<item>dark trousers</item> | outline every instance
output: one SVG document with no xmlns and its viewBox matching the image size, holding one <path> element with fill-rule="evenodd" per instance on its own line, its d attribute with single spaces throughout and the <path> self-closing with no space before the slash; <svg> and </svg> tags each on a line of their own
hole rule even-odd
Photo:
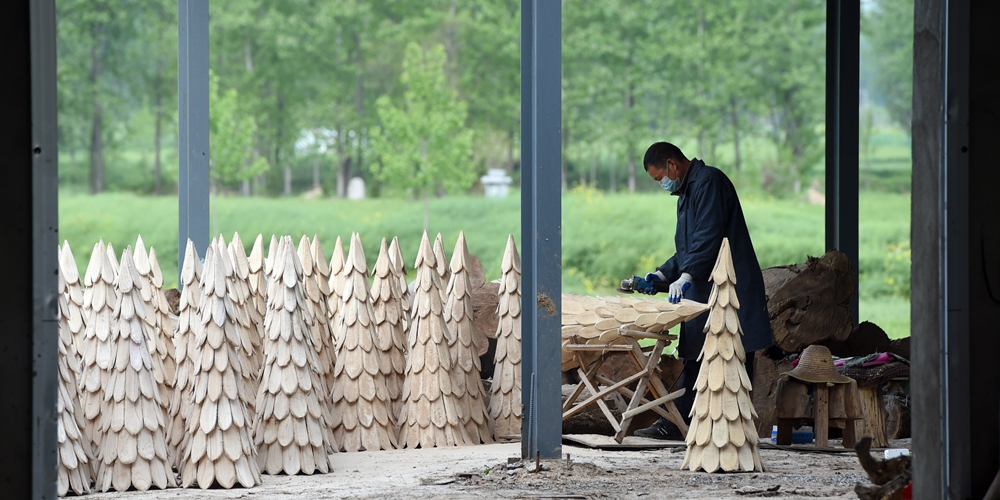
<svg viewBox="0 0 1000 500">
<path fill-rule="evenodd" d="M 686 388 L 685 394 L 675 400 L 675 405 L 687 423 L 691 423 L 689 414 L 694 402 L 696 391 L 694 387 L 696 381 L 701 367 L 701 363 L 695 359 L 685 360 L 684 367 L 680 376 L 680 387 Z M 754 378 L 754 352 L 748 352 L 746 357 L 745 368 L 752 384 Z"/>
</svg>

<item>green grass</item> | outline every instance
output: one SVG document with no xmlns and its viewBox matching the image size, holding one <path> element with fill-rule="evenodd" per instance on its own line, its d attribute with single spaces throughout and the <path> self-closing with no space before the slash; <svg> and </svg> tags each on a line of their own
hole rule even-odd
<svg viewBox="0 0 1000 500">
<path fill-rule="evenodd" d="M 633 194 L 607 194 L 592 189 L 576 188 L 563 197 L 563 286 L 565 292 L 612 295 L 620 279 L 652 270 L 672 254 L 676 199 L 661 193 Z M 413 262 L 423 227 L 423 202 L 411 200 L 381 198 L 358 201 L 331 199 L 213 197 L 211 223 L 214 234 L 222 233 L 228 241 L 237 230 L 249 251 L 256 234 L 264 234 L 266 246 L 271 234 L 289 234 L 297 241 L 304 234 L 320 236 L 328 256 L 337 236 L 348 239 L 352 231 L 360 232 L 369 263 L 375 260 L 381 238 L 399 237 L 406 261 Z M 60 237 L 70 242 L 81 270 L 86 268 L 94 243 L 100 238 L 110 241 L 119 252 L 141 234 L 147 246 L 155 246 L 167 286 L 177 285 L 177 197 L 149 197 L 113 192 L 91 197 L 63 190 L 60 197 Z M 907 194 L 863 192 L 860 199 L 860 285 L 861 318 L 877 322 L 894 338 L 909 335 L 909 198 Z M 460 231 L 464 229 L 470 251 L 481 259 L 489 279 L 497 278 L 507 235 L 512 233 L 520 248 L 520 200 L 516 193 L 499 201 L 471 196 L 453 196 L 430 200 L 430 234 L 441 232 L 449 255 Z M 764 267 L 795 263 L 824 253 L 824 208 L 796 199 L 776 199 L 770 196 L 747 194 L 742 203 L 760 263 Z"/>
</svg>

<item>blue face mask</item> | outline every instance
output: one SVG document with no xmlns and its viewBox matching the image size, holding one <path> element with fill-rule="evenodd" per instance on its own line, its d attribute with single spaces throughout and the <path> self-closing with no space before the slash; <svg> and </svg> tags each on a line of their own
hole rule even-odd
<svg viewBox="0 0 1000 500">
<path fill-rule="evenodd" d="M 663 189 L 668 191 L 672 193 L 676 192 L 678 188 L 679 180 L 672 180 L 665 176 L 661 179 L 660 184 Z"/>
</svg>

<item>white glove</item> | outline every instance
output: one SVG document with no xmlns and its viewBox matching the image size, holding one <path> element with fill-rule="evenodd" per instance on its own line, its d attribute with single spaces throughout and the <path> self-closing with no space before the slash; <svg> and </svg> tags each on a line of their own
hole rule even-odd
<svg viewBox="0 0 1000 500">
<path fill-rule="evenodd" d="M 669 288 L 669 295 L 668 300 L 672 303 L 678 303 L 692 283 L 692 276 L 686 272 L 681 274 L 679 279 L 671 284 Z"/>
</svg>

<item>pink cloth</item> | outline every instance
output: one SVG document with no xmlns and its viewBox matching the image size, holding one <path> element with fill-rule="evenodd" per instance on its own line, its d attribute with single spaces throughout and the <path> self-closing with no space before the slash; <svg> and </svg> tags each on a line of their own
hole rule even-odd
<svg viewBox="0 0 1000 500">
<path fill-rule="evenodd" d="M 867 367 L 884 364 L 891 362 L 895 360 L 889 353 L 885 352 L 879 354 L 874 360 L 863 363 L 862 367 Z"/>
</svg>

